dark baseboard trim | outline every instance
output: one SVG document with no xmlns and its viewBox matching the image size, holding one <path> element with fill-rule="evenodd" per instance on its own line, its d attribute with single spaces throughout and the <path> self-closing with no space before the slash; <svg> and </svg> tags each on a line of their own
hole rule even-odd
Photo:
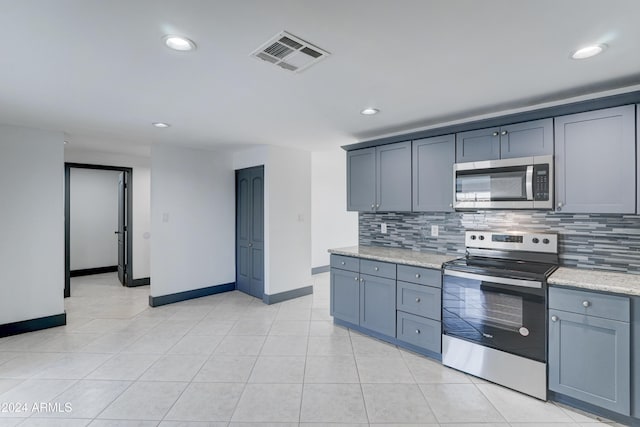
<svg viewBox="0 0 640 427">
<path fill-rule="evenodd" d="M 130 284 L 126 285 L 129 287 L 136 287 L 141 286 L 150 285 L 150 277 L 146 277 L 146 278 L 133 279 Z"/>
<path fill-rule="evenodd" d="M 94 268 L 74 270 L 70 270 L 70 277 L 75 277 L 106 273 L 117 272 L 119 267 L 116 265 L 114 266 L 100 267 Z"/>
<path fill-rule="evenodd" d="M 268 295 L 266 294 L 263 295 L 263 302 L 269 305 L 304 296 L 308 295 L 313 294 L 313 286 L 307 286 L 300 288 L 291 290 L 275 294 Z"/>
<path fill-rule="evenodd" d="M 149 304 L 151 307 L 155 307 L 178 302 L 202 297 L 235 290 L 235 282 L 225 284 L 212 286 L 203 288 L 154 297 L 149 294 Z"/>
<path fill-rule="evenodd" d="M 312 268 L 311 273 L 313 275 L 321 273 L 329 272 L 330 270 L 330 265 L 323 265 L 325 266 L 314 267 Z"/>
<path fill-rule="evenodd" d="M 370 330 L 349 322 L 334 318 L 334 324 L 345 327 L 375 338 L 403 348 L 438 361 L 442 362 L 442 355 L 438 353 L 398 340 L 396 338 L 387 336 Z"/>
<path fill-rule="evenodd" d="M 0 325 L 0 338 L 44 329 L 66 325 L 66 313 L 62 313 L 56 315 L 16 322 Z"/>
<path fill-rule="evenodd" d="M 640 425 L 640 420 L 632 417 L 619 414 L 579 400 L 562 394 L 551 391 L 548 394 L 548 399 L 580 410 L 585 411 L 604 418 L 627 425 L 634 426 Z"/>
</svg>

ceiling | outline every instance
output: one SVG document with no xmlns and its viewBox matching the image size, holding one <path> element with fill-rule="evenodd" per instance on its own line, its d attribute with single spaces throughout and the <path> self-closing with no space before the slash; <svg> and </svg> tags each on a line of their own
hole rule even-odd
<svg viewBox="0 0 640 427">
<path fill-rule="evenodd" d="M 5 34 L 0 56 L 0 119 L 1 123 L 64 131 L 71 147 L 148 155 L 152 143 L 167 143 L 201 147 L 236 148 L 265 144 L 320 150 L 437 123 L 600 91 L 640 84 L 640 2 L 636 0 L 517 0 L 219 0 L 1 0 L 0 26 Z M 252 52 L 283 29 L 331 53 L 329 57 L 297 75 L 251 57 Z M 188 53 L 171 51 L 162 44 L 164 34 L 180 34 L 195 40 L 198 50 Z M 606 43 L 610 47 L 601 55 L 581 62 L 569 58 L 571 51 L 591 43 Z M 365 117 L 358 112 L 365 107 L 380 108 L 381 114 Z M 169 129 L 156 129 L 150 124 L 161 120 L 172 125 Z"/>
</svg>

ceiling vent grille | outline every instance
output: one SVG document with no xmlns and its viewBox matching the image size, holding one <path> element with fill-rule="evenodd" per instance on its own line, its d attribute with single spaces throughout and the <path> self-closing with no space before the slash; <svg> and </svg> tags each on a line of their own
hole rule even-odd
<svg viewBox="0 0 640 427">
<path fill-rule="evenodd" d="M 293 35 L 283 31 L 279 33 L 250 54 L 254 57 L 277 66 L 282 69 L 296 73 L 301 72 L 331 54 Z"/>
</svg>

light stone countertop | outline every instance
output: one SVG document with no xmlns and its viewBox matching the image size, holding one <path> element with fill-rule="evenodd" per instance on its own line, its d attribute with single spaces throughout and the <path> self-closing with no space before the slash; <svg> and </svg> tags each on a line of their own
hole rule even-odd
<svg viewBox="0 0 640 427">
<path fill-rule="evenodd" d="M 393 248 L 376 246 L 354 246 L 352 247 L 338 248 L 328 250 L 332 254 L 348 256 L 407 265 L 436 269 L 440 269 L 443 263 L 461 257 L 456 256 L 413 251 L 408 249 Z"/>
<path fill-rule="evenodd" d="M 560 267 L 552 274 L 548 280 L 548 285 L 563 286 L 567 286 L 591 290 L 621 294 L 640 296 L 640 275 L 615 272 L 610 272 L 576 268 Z"/>
</svg>

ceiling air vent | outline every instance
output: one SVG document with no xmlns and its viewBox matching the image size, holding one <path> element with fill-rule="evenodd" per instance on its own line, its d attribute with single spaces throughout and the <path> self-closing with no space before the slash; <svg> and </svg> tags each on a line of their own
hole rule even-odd
<svg viewBox="0 0 640 427">
<path fill-rule="evenodd" d="M 276 65 L 285 70 L 298 73 L 330 55 L 329 53 L 293 35 L 283 31 L 278 34 L 265 43 L 250 55 L 272 64 Z"/>
</svg>

